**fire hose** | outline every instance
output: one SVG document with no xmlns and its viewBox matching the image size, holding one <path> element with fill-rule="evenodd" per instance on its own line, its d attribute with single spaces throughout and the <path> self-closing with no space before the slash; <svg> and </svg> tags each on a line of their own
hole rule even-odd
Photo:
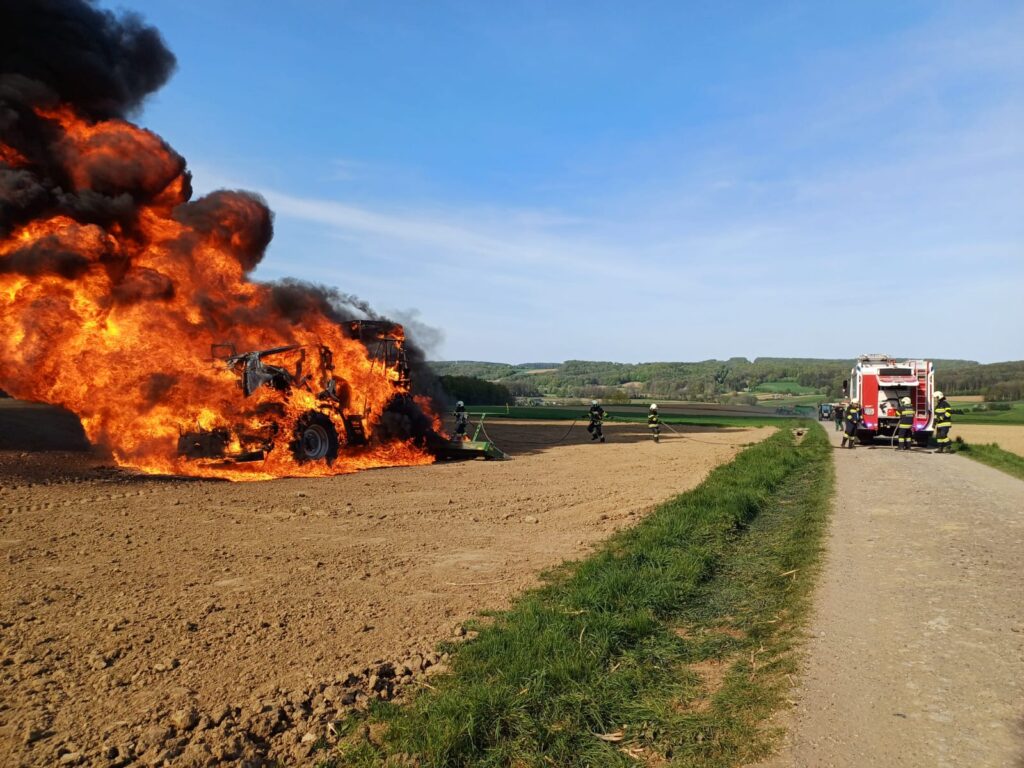
<svg viewBox="0 0 1024 768">
<path fill-rule="evenodd" d="M 671 425 L 666 422 L 659 422 L 660 425 L 667 428 L 678 436 L 691 441 L 701 443 L 712 445 L 725 445 L 727 444 L 716 441 L 712 441 L 702 440 L 682 433 L 674 429 Z"/>
<path fill-rule="evenodd" d="M 713 445 L 725 445 L 727 444 L 716 441 L 712 441 L 702 440 L 685 434 L 678 431 L 666 422 L 659 421 L 659 426 L 664 426 L 680 437 L 695 442 Z M 609 421 L 614 420 L 614 417 L 606 417 Z M 625 422 L 628 423 L 638 423 L 636 422 Z"/>
<path fill-rule="evenodd" d="M 575 419 L 561 436 L 555 440 L 551 441 L 540 441 L 518 440 L 512 442 L 527 445 L 555 445 L 564 441 L 569 435 L 579 421 L 579 419 Z M 660 422 L 660 425 L 667 428 L 679 437 L 695 442 L 704 444 L 721 446 L 728 444 L 717 441 L 702 440 L 698 438 L 679 432 L 666 422 Z M 496 443 L 486 431 L 486 427 L 481 423 L 479 427 L 485 438 L 492 443 Z M 612 417 L 607 417 L 608 422 L 614 420 Z M 476 427 L 470 421 L 470 426 Z"/>
<path fill-rule="evenodd" d="M 552 441 L 538 441 L 516 440 L 513 442 L 529 445 L 554 445 L 564 441 L 568 436 L 579 420 L 578 418 L 572 422 L 563 435 L 556 440 Z M 487 440 L 493 443 L 495 442 L 489 435 L 481 422 L 480 428 Z"/>
</svg>

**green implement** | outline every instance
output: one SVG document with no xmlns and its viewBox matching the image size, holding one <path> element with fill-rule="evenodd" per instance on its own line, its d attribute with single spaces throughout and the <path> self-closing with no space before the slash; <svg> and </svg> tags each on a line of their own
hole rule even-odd
<svg viewBox="0 0 1024 768">
<path fill-rule="evenodd" d="M 488 439 L 482 440 L 478 439 L 483 432 L 484 437 L 488 437 L 483 427 L 483 422 L 486 414 L 480 414 L 472 440 L 446 439 L 431 433 L 435 439 L 428 440 L 428 449 L 439 459 L 460 460 L 482 458 L 489 460 L 504 460 L 509 457 Z"/>
</svg>

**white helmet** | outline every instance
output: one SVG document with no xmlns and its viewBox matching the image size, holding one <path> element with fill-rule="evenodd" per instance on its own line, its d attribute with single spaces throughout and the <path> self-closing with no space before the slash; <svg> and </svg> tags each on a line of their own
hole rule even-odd
<svg viewBox="0 0 1024 768">
<path fill-rule="evenodd" d="M 652 410 L 656 411 L 658 408 L 657 404 L 651 404 L 650 406 L 650 410 Z"/>
<path fill-rule="evenodd" d="M 596 399 L 591 401 L 591 405 L 594 406 L 598 405 L 598 401 Z"/>
<path fill-rule="evenodd" d="M 910 397 L 905 396 L 900 399 L 900 404 L 903 405 L 910 405 L 912 402 Z"/>
<path fill-rule="evenodd" d="M 456 404 L 457 407 L 464 407 L 464 403 L 462 400 L 458 400 Z"/>
<path fill-rule="evenodd" d="M 939 399 L 943 399 L 944 397 L 944 393 L 940 391 L 935 391 L 934 394 L 934 398 Z"/>
<path fill-rule="evenodd" d="M 859 405 L 859 401 L 855 399 L 851 400 L 850 399 L 849 405 L 852 406 L 857 406 Z"/>
</svg>

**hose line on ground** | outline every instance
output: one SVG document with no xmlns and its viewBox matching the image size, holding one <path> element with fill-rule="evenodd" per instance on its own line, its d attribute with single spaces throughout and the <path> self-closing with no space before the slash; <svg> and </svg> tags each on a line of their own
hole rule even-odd
<svg viewBox="0 0 1024 768">
<path fill-rule="evenodd" d="M 551 441 L 534 441 L 518 439 L 513 439 L 508 441 L 515 444 L 544 446 L 549 445 L 555 445 L 565 441 L 580 420 L 576 418 L 561 436 L 555 440 Z M 718 441 L 701 440 L 701 439 L 679 432 L 666 422 L 660 423 L 679 437 L 695 442 L 705 444 L 722 446 L 731 444 Z M 487 440 L 492 443 L 497 444 L 495 440 L 491 438 L 482 422 L 479 425 L 479 429 Z M 477 425 L 467 419 L 467 424 L 475 429 Z M 610 417 L 608 420 L 613 421 Z"/>
<path fill-rule="evenodd" d="M 568 436 L 579 420 L 575 419 L 570 425 L 564 434 L 555 441 L 539 441 L 517 440 L 514 439 L 508 442 L 530 445 L 554 445 L 564 441 Z M 493 443 L 495 442 L 488 434 L 482 422 L 481 421 L 480 428 L 487 440 Z"/>
<path fill-rule="evenodd" d="M 676 430 L 667 422 L 659 422 L 678 436 L 691 441 L 701 443 L 712 445 L 729 445 L 732 443 L 724 443 L 716 441 L 701 440 L 692 436 L 684 434 Z"/>
</svg>

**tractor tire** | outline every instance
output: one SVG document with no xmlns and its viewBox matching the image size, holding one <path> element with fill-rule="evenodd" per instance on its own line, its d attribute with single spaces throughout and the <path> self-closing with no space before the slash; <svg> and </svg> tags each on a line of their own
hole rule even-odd
<svg viewBox="0 0 1024 768">
<path fill-rule="evenodd" d="M 297 420 L 294 431 L 294 438 L 290 445 L 293 456 L 299 464 L 322 461 L 329 465 L 337 458 L 339 446 L 338 434 L 330 418 L 316 411 L 308 411 Z"/>
</svg>

